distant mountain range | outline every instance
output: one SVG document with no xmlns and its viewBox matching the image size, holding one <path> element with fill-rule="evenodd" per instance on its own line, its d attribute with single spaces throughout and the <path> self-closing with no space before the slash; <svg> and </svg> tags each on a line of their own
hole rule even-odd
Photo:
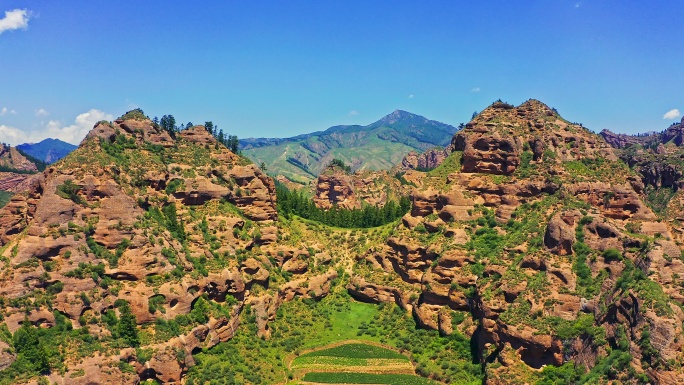
<svg viewBox="0 0 684 385">
<path fill-rule="evenodd" d="M 27 143 L 16 146 L 18 149 L 27 154 L 37 159 L 49 164 L 53 163 L 63 158 L 77 148 L 76 146 L 57 139 L 49 138 L 37 143 Z"/>
<path fill-rule="evenodd" d="M 316 177 L 325 166 L 334 158 L 340 159 L 351 166 L 353 170 L 370 169 L 374 170 L 388 169 L 400 163 L 403 157 L 412 151 L 421 152 L 430 148 L 448 145 L 458 128 L 401 110 L 397 110 L 373 123 L 365 126 L 357 125 L 341 125 L 331 127 L 325 130 L 288 138 L 249 138 L 240 140 L 240 150 L 258 165 L 265 163 L 268 174 L 281 175 L 295 181 L 306 182 Z"/>
</svg>

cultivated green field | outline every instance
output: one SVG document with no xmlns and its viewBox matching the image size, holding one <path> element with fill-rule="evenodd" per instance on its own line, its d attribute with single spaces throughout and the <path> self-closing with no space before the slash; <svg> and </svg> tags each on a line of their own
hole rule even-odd
<svg viewBox="0 0 684 385">
<path fill-rule="evenodd" d="M 360 373 L 339 373 L 313 372 L 306 375 L 301 382 L 293 383 L 302 385 L 311 383 L 320 384 L 373 384 L 396 385 L 433 385 L 438 384 L 431 380 L 417 376 L 402 374 L 382 374 Z"/>
<path fill-rule="evenodd" d="M 194 355 L 199 364 L 189 369 L 186 385 L 229 384 L 299 384 L 303 380 L 320 383 L 354 383 L 350 376 L 360 376 L 358 384 L 433 384 L 422 377 L 429 376 L 451 384 L 468 385 L 481 384 L 482 373 L 480 365 L 473 359 L 469 340 L 457 332 L 450 336 L 442 336 L 438 332 L 418 329 L 412 316 L 394 304 L 378 305 L 356 302 L 347 295 L 345 278 L 339 280 L 333 294 L 319 301 L 297 299 L 283 304 L 278 310 L 275 320 L 270 323 L 271 339 L 262 339 L 257 336 L 254 313 L 248 306 L 243 312 L 241 326 L 231 340 Z M 403 366 L 394 373 L 352 373 L 330 374 L 347 371 L 338 368 L 350 363 L 367 365 L 373 363 L 368 360 L 390 360 Z M 296 367 L 325 360 L 334 365 L 326 369 Z M 358 345 L 367 343 L 375 347 L 361 349 Z M 411 376 L 413 370 L 420 376 Z"/>
<path fill-rule="evenodd" d="M 295 361 L 310 357 L 342 357 L 364 359 L 396 359 L 409 361 L 407 357 L 393 350 L 382 347 L 367 344 L 357 343 L 349 343 L 326 349 L 316 351 L 301 355 Z"/>
<path fill-rule="evenodd" d="M 414 374 L 414 368 L 408 357 L 397 352 L 383 347 L 360 343 L 350 343 L 304 354 L 296 358 L 292 363 L 290 368 L 299 375 L 317 371 L 332 372 L 363 373 L 370 373 L 377 374 L 381 373 L 394 374 Z"/>
</svg>

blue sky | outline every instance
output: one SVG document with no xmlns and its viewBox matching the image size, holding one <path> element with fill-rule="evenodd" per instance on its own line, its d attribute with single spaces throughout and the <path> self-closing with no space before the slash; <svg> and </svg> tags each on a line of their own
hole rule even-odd
<svg viewBox="0 0 684 385">
<path fill-rule="evenodd" d="M 598 132 L 604 128 L 627 133 L 661 130 L 680 119 L 684 106 L 683 36 L 680 23 L 684 2 L 674 1 L 442 1 L 389 2 L 385 1 L 200 1 L 186 2 L 154 1 L 0 1 L 0 140 L 14 144 L 53 136 L 77 143 L 96 120 L 116 118 L 131 108 L 140 107 L 151 117 L 172 113 L 180 123 L 212 121 L 227 132 L 241 136 L 283 137 L 324 129 L 335 124 L 368 124 L 399 108 L 453 125 L 468 121 L 474 111 L 480 111 L 498 98 L 517 105 L 532 97 L 558 109 L 563 116 Z"/>
</svg>

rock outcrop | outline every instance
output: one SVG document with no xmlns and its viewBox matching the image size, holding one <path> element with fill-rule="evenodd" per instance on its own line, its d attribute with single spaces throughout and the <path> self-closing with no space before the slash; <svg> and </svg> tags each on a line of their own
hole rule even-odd
<svg viewBox="0 0 684 385">
<path fill-rule="evenodd" d="M 350 209 L 360 208 L 361 206 L 359 201 L 355 194 L 352 180 L 348 172 L 337 166 L 331 166 L 320 174 L 316 182 L 314 202 L 318 208 L 329 209 L 336 205 L 341 208 Z"/>
<path fill-rule="evenodd" d="M 684 118 L 682 118 L 681 122 L 672 124 L 671 126 L 661 132 L 651 132 L 644 134 L 635 135 L 621 134 L 617 134 L 605 129 L 600 132 L 600 135 L 613 147 L 619 149 L 624 149 L 631 146 L 638 145 L 646 147 L 656 144 L 672 143 L 676 146 L 682 146 L 684 143 Z"/>
<path fill-rule="evenodd" d="M 518 107 L 496 102 L 453 137 L 453 163 L 432 174 L 409 169 L 404 173 L 360 172 L 353 174 L 334 166 L 319 176 L 314 200 L 319 207 L 359 208 L 365 203 L 380 205 L 410 191 L 412 207 L 399 221 L 372 229 L 339 229 L 293 218 L 278 219 L 274 181 L 243 158 L 227 149 L 200 125 L 178 132 L 161 130 L 138 110 L 112 122 L 99 122 L 75 152 L 33 178 L 0 211 L 0 255 L 5 264 L 0 274 L 0 316 L 10 334 L 24 327 L 59 328 L 97 343 L 103 352 L 73 354 L 61 344 L 65 367 L 48 373 L 49 382 L 74 384 L 159 382 L 181 384 L 210 360 L 196 360 L 197 353 L 234 338 L 244 322 L 250 322 L 250 338 L 281 338 L 286 330 L 273 322 L 287 313 L 286 302 L 303 298 L 300 309 L 315 309 L 334 292 L 334 313 L 349 306 L 345 290 L 355 301 L 396 304 L 399 308 L 381 307 L 380 312 L 451 337 L 455 346 L 470 346 L 487 385 L 533 383 L 561 372 L 542 368 L 558 365 L 592 373 L 596 382 L 674 384 L 684 380 L 677 362 L 684 362 L 684 290 L 683 233 L 676 221 L 684 221 L 684 193 L 675 181 L 681 178 L 680 168 L 665 166 L 637 172 L 619 161 L 603 139 L 560 117 L 554 110 L 532 99 Z M 672 189 L 672 198 L 660 213 L 642 199 L 655 189 Z M 1 341 L 0 369 L 8 367 L 23 354 Z M 138 350 L 118 333 L 123 319 L 140 333 Z M 435 368 L 452 367 L 438 353 Z M 656 155 L 673 156 L 670 144 Z M 167 336 L 163 326 L 179 327 Z M 284 366 L 270 368 L 287 376 Z M 456 379 L 445 375 L 438 379 L 446 383 Z M 421 341 L 433 334 L 420 331 Z"/>
<path fill-rule="evenodd" d="M 37 172 L 38 170 L 35 164 L 29 160 L 24 156 L 15 148 L 3 143 L 0 143 L 0 166 L 10 170 L 16 170 L 30 172 Z"/>
<path fill-rule="evenodd" d="M 452 152 L 452 147 L 450 146 L 444 148 L 435 148 L 427 150 L 424 152 L 419 154 L 413 150 L 403 158 L 400 167 L 405 170 L 426 170 L 433 169 L 440 165 L 448 156 Z"/>
<path fill-rule="evenodd" d="M 462 166 L 463 172 L 474 172 L 505 175 L 512 174 L 521 163 L 521 156 L 524 151 L 531 151 L 535 161 L 551 156 L 560 161 L 567 161 L 598 157 L 610 160 L 616 159 L 610 147 L 602 140 L 579 125 L 573 124 L 564 120 L 553 110 L 539 101 L 530 100 L 517 107 L 501 102 L 495 103 L 483 111 L 460 132 L 454 136 L 451 147 L 457 151 L 463 151 Z"/>
<path fill-rule="evenodd" d="M 32 180 L 37 178 L 37 174 L 20 174 L 12 172 L 0 172 L 0 190 L 16 193 L 27 191 L 32 183 Z"/>
<path fill-rule="evenodd" d="M 514 384 L 513 373 L 532 373 L 546 365 L 561 365 L 571 360 L 590 368 L 608 355 L 596 336 L 584 334 L 568 337 L 545 320 L 562 323 L 588 322 L 605 332 L 605 338 L 613 343 L 620 338 L 619 330 L 631 330 L 626 342 L 633 357 L 640 357 L 640 333 L 664 325 L 657 338 L 658 357 L 684 357 L 679 341 L 672 338 L 684 317 L 672 301 L 682 303 L 682 289 L 671 289 L 668 276 L 679 277 L 680 261 L 663 262 L 683 251 L 681 247 L 670 247 L 674 236 L 667 224 L 661 222 L 640 196 L 645 184 L 617 163 L 617 157 L 602 139 L 562 119 L 556 112 L 532 100 L 518 107 L 496 102 L 454 137 L 453 148 L 462 152 L 462 169 L 446 177 L 446 187 L 426 175 L 412 195 L 412 211 L 402 219 L 402 226 L 387 241 L 384 248 L 374 250 L 360 258 L 378 270 L 393 276 L 396 283 L 388 284 L 386 279 L 356 278 L 347 287 L 353 297 L 370 302 L 394 302 L 411 313 L 422 327 L 447 331 L 443 315 L 449 310 L 468 311 L 479 319 L 480 328 L 469 331 L 478 344 L 483 365 L 487 366 L 487 384 Z M 656 305 L 649 292 L 626 283 L 635 268 L 650 274 L 647 284 L 662 287 L 669 299 Z M 653 380 L 674 383 L 683 375 L 677 370 L 648 367 L 636 358 L 631 369 Z M 597 162 L 616 171 L 605 181 L 596 180 L 601 171 L 588 168 Z M 524 160 L 535 165 L 535 173 L 517 173 Z M 566 168 L 567 163 L 588 165 L 585 170 Z M 655 236 L 664 240 L 654 245 L 642 238 Z M 632 372 L 624 371 L 615 376 L 628 380 Z M 497 362 L 501 366 L 489 369 L 490 362 Z M 663 184 L 661 169 L 657 179 Z M 672 185 L 668 175 L 665 185 Z"/>
<path fill-rule="evenodd" d="M 258 260 L 251 259 L 243 267 L 234 262 L 220 268 L 206 268 L 207 261 L 245 251 L 256 244 L 267 245 L 277 240 L 274 182 L 256 167 L 228 150 L 200 125 L 177 133 L 165 132 L 143 116 L 130 116 L 115 121 L 98 123 L 74 152 L 54 166 L 26 181 L 17 181 L 14 186 L 24 185 L 0 213 L 0 245 L 9 266 L 0 275 L 0 295 L 11 300 L 0 307 L 5 325 L 14 333 L 25 319 L 37 326 L 53 327 L 61 316 L 71 327 L 85 330 L 97 338 L 107 339 L 112 333 L 101 316 L 110 311 L 122 317 L 122 303 L 126 303 L 139 326 L 188 314 L 204 300 L 230 304 L 231 317 L 208 317 L 206 322 L 200 322 L 188 333 L 173 339 L 144 347 L 155 353 L 144 363 L 128 350 L 105 357 L 96 355 L 77 361 L 66 355 L 68 372 L 50 374 L 50 382 L 89 383 L 133 383 L 150 378 L 166 383 L 178 383 L 193 361 L 192 352 L 231 339 L 238 325 L 240 312 L 252 283 L 267 284 L 269 273 Z M 40 296 L 51 295 L 49 307 L 43 301 L 24 309 L 26 303 L 15 299 Z M 324 295 L 328 287 L 323 279 L 312 278 L 320 287 L 315 295 Z M 117 370 L 120 360 L 135 367 L 135 373 Z M 282 296 L 285 301 L 308 293 L 295 292 Z M 8 365 L 16 357 L 8 355 L 3 357 Z M 15 150 L 9 149 L 10 159 L 16 162 Z M 178 359 L 178 351 L 183 351 L 184 361 Z M 196 268 L 204 273 L 192 273 Z"/>
</svg>

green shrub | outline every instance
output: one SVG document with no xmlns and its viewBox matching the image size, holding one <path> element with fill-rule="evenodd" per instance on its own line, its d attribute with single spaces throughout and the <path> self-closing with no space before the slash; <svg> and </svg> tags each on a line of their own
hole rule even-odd
<svg viewBox="0 0 684 385">
<path fill-rule="evenodd" d="M 56 194 L 62 198 L 71 200 L 75 203 L 81 205 L 87 204 L 85 201 L 78 193 L 83 187 L 72 182 L 72 180 L 66 180 L 63 184 L 57 186 L 56 190 Z"/>
<path fill-rule="evenodd" d="M 619 250 L 613 248 L 609 248 L 602 253 L 602 255 L 606 262 L 621 260 L 622 260 L 623 257 Z"/>
<path fill-rule="evenodd" d="M 129 347 L 137 347 L 141 344 L 138 335 L 136 319 L 134 314 L 132 314 L 129 303 L 125 301 L 120 303 L 119 311 L 120 309 L 120 318 L 117 327 L 117 334 Z"/>
</svg>

